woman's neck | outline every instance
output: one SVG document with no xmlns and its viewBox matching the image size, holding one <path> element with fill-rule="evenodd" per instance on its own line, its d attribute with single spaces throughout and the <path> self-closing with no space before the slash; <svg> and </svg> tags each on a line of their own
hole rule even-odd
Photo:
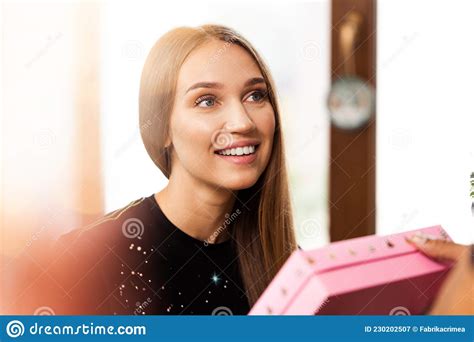
<svg viewBox="0 0 474 342">
<path fill-rule="evenodd" d="M 175 177 L 171 175 L 167 186 L 161 191 L 155 194 L 155 198 L 168 219 L 177 227 L 187 234 L 197 239 L 211 243 L 220 243 L 230 238 L 229 232 L 221 228 L 226 218 L 226 214 L 230 215 L 235 202 L 235 194 L 228 189 L 218 188 L 187 176 Z"/>
</svg>

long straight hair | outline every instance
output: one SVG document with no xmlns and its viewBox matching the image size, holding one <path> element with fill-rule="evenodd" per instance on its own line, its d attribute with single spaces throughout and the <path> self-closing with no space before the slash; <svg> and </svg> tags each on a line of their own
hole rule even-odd
<svg viewBox="0 0 474 342">
<path fill-rule="evenodd" d="M 227 27 L 218 25 L 204 25 L 196 28 L 180 27 L 169 31 L 155 43 L 146 60 L 141 77 L 139 107 L 140 131 L 146 149 L 153 161 L 168 179 L 171 172 L 171 154 L 170 147 L 165 145 L 168 137 L 170 120 L 175 96 L 178 73 L 186 58 L 193 50 L 214 39 L 224 42 L 223 47 L 216 55 L 223 52 L 228 44 L 237 44 L 246 50 L 256 62 L 267 84 L 269 100 L 273 108 L 275 117 L 275 129 L 272 149 L 268 165 L 256 183 L 250 188 L 238 191 L 237 195 L 240 201 L 236 201 L 236 206 L 244 203 L 241 213 L 233 223 L 231 233 L 236 242 L 240 272 L 250 306 L 254 305 L 256 301 L 289 256 L 297 247 L 293 227 L 292 212 L 290 200 L 279 108 L 275 92 L 274 82 L 266 65 L 257 52 L 247 40 L 235 31 Z"/>
</svg>

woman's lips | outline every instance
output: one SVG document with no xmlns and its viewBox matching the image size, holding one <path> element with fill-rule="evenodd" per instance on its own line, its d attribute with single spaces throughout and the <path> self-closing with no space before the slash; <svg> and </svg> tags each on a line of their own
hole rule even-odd
<svg viewBox="0 0 474 342">
<path fill-rule="evenodd" d="M 241 155 L 240 156 L 236 155 L 223 155 L 216 153 L 215 154 L 216 156 L 221 158 L 227 161 L 231 162 L 235 164 L 249 164 L 255 161 L 257 157 L 257 154 L 259 150 L 259 145 L 257 145 L 253 154 Z"/>
<path fill-rule="evenodd" d="M 223 155 L 217 154 L 215 155 L 227 161 L 237 164 L 251 164 L 254 160 L 255 162 L 257 150 L 252 154 L 239 156 L 231 155 Z"/>
</svg>

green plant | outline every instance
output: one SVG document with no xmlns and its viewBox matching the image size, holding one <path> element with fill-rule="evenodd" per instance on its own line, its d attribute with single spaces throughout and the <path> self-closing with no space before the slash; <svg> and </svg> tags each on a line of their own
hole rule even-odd
<svg viewBox="0 0 474 342">
<path fill-rule="evenodd" d="M 472 172 L 471 175 L 470 180 L 471 188 L 470 193 L 470 197 L 474 199 L 474 172 Z"/>
</svg>

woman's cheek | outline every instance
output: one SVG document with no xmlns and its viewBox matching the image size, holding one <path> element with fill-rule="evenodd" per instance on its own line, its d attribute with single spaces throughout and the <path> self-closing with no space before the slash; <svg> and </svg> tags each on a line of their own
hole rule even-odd
<svg viewBox="0 0 474 342">
<path fill-rule="evenodd" d="M 262 139 L 268 140 L 270 146 L 272 145 L 273 137 L 275 130 L 275 116 L 273 110 L 270 105 L 270 108 L 263 111 L 258 112 L 253 115 L 253 120 Z"/>
<path fill-rule="evenodd" d="M 267 101 L 262 108 L 257 108 L 251 112 L 251 116 L 258 128 L 262 132 L 268 132 L 274 130 L 275 122 L 275 116 L 274 111 L 272 105 Z"/>
<path fill-rule="evenodd" d="M 183 115 L 173 121 L 173 139 L 178 157 L 187 169 L 196 171 L 208 169 L 209 162 L 209 158 L 214 156 L 213 155 L 211 140 L 213 129 L 209 122 L 205 122 L 197 118 L 192 118 L 192 113 L 188 113 L 190 114 L 187 118 Z"/>
</svg>

